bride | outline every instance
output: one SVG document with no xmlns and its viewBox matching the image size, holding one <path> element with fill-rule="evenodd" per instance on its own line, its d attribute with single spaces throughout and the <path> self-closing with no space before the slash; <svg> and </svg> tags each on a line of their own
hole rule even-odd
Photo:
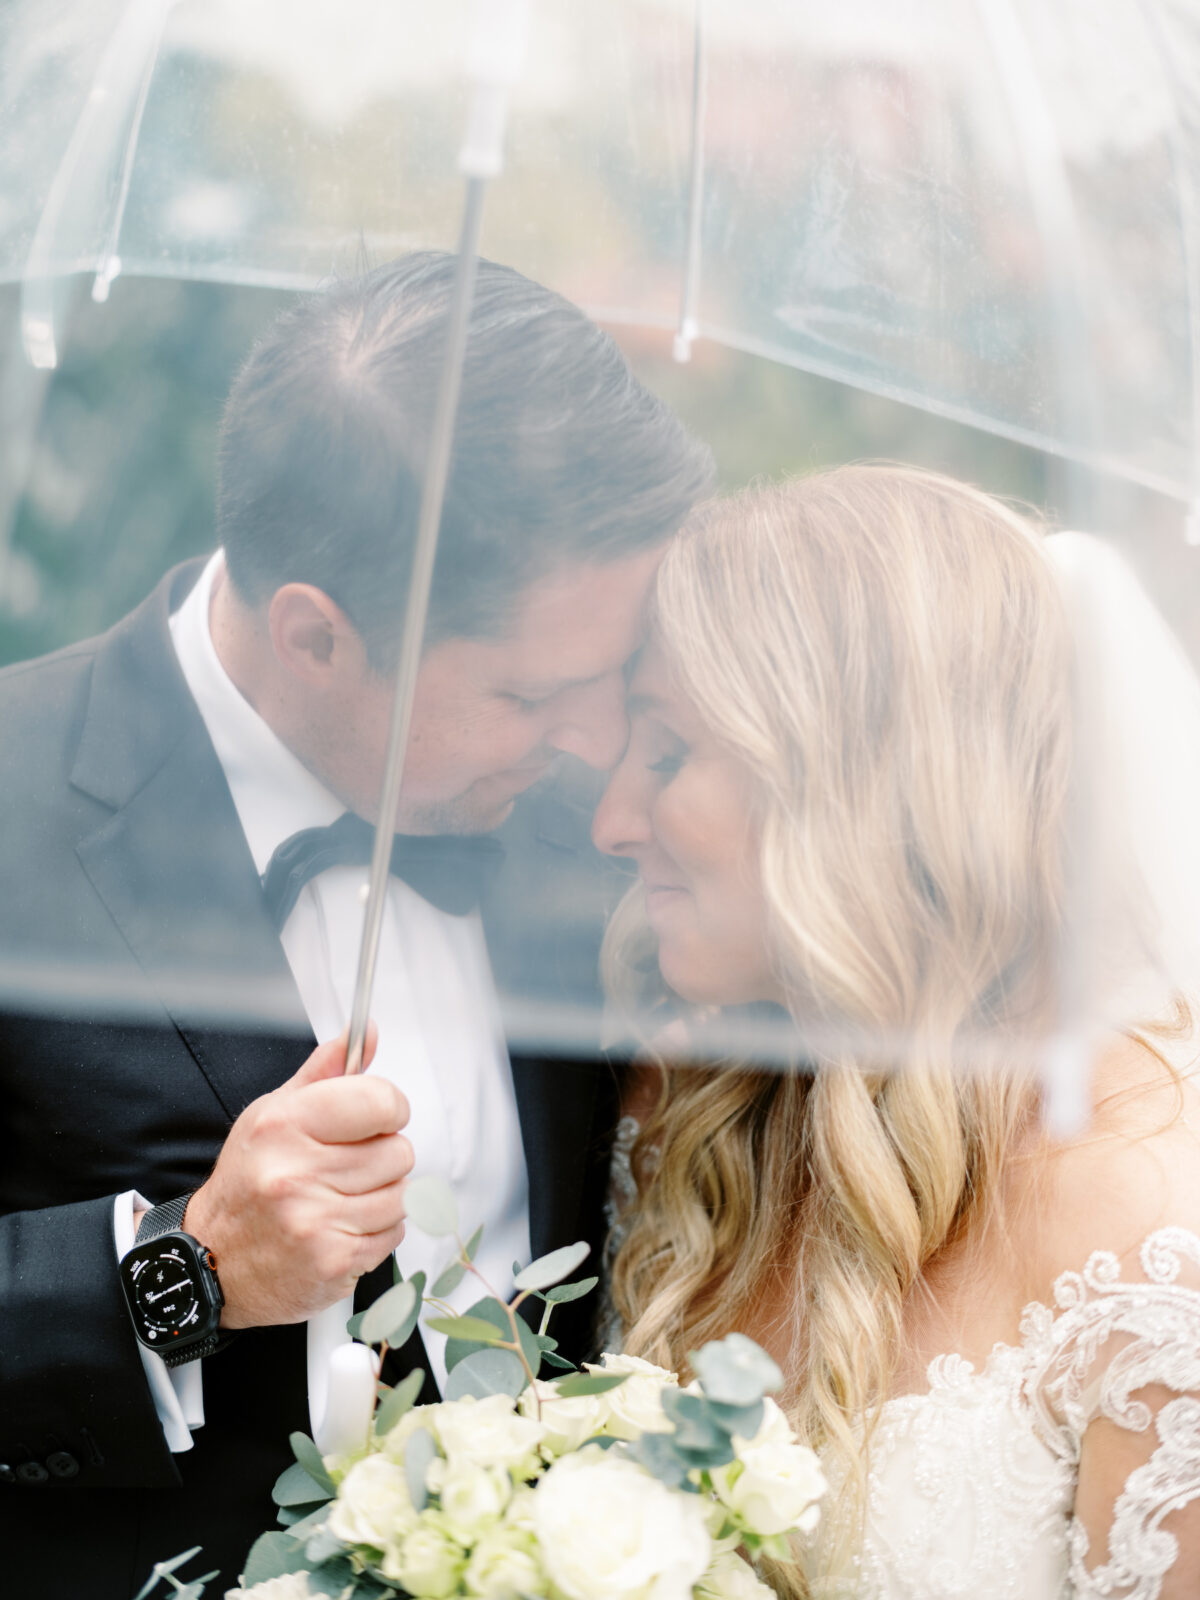
<svg viewBox="0 0 1200 1600">
<path fill-rule="evenodd" d="M 900 468 L 857 467 L 750 493 L 711 508 L 670 550 L 657 586 L 655 629 L 630 686 L 631 741 L 595 816 L 596 843 L 637 863 L 640 879 L 609 933 L 609 982 L 625 1001 L 660 999 L 657 1059 L 682 1040 L 721 1068 L 642 1066 L 628 1088 L 634 1196 L 620 1222 L 612 1288 L 627 1351 L 681 1370 L 704 1340 L 739 1328 L 767 1347 L 786 1375 L 786 1407 L 801 1436 L 821 1451 L 834 1490 L 816 1547 L 770 1578 L 784 1593 L 920 1600 L 1195 1597 L 1200 1583 L 1200 1100 L 1186 1073 L 1188 1013 L 1182 1002 L 1157 1019 L 1117 1017 L 1097 1055 L 1087 1131 L 1060 1138 L 1047 1133 L 1039 1071 L 1058 1013 L 1073 807 L 1072 631 L 1050 540 L 1002 504 L 950 479 Z M 727 1055 L 731 1019 L 771 1020 L 788 1017 L 805 1044 L 802 1071 L 772 1072 Z M 1124 943 L 1145 951 L 1130 901 Z"/>
</svg>

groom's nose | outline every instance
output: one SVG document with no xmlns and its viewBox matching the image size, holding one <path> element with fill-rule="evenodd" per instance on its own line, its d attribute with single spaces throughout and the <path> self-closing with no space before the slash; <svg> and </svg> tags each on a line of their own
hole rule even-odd
<svg viewBox="0 0 1200 1600">
<path fill-rule="evenodd" d="M 546 736 L 546 742 L 556 750 L 577 756 L 596 770 L 610 770 L 620 758 L 628 738 L 628 722 L 625 706 L 626 688 L 622 671 L 615 670 L 564 693 L 556 707 L 556 719 Z"/>
<path fill-rule="evenodd" d="M 639 847 L 648 843 L 650 838 L 649 812 L 638 776 L 637 762 L 626 759 L 620 763 L 612 774 L 596 809 L 592 824 L 592 839 L 597 849 L 605 854 L 630 857 L 636 856 Z"/>
</svg>

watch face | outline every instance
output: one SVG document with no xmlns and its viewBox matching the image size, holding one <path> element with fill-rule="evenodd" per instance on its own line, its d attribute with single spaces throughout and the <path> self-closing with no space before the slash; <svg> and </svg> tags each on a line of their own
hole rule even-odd
<svg viewBox="0 0 1200 1600">
<path fill-rule="evenodd" d="M 139 1338 L 151 1347 L 166 1352 L 169 1347 L 212 1332 L 214 1303 L 195 1252 L 188 1242 L 177 1235 L 168 1235 L 133 1249 L 122 1261 L 121 1271 L 126 1295 Z"/>
</svg>

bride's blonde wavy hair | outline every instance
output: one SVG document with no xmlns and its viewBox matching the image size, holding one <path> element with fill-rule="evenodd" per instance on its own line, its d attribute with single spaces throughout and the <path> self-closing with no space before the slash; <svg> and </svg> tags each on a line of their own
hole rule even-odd
<svg viewBox="0 0 1200 1600">
<path fill-rule="evenodd" d="M 705 509 L 670 550 L 657 580 L 656 630 L 678 686 L 753 776 L 761 835 L 761 878 L 777 978 L 803 1034 L 817 1041 L 805 1072 L 774 1073 L 730 1061 L 723 1070 L 672 1069 L 634 1152 L 644 1185 L 615 1265 L 613 1291 L 630 1352 L 685 1369 L 688 1351 L 739 1326 L 762 1337 L 769 1306 L 792 1357 L 786 1375 L 790 1414 L 802 1437 L 844 1460 L 848 1497 L 862 1504 L 862 1425 L 890 1390 L 906 1298 L 930 1262 L 988 1207 L 1005 1161 L 1031 1122 L 1036 1092 L 1013 1043 L 1048 1027 L 1063 893 L 1063 837 L 1070 757 L 1070 633 L 1036 525 L 989 496 L 936 474 L 890 466 L 856 466 L 749 492 Z M 660 982 L 636 890 L 610 930 L 605 966 L 613 989 L 646 993 Z M 961 1068 L 978 1041 L 990 1041 L 1014 1070 L 980 1073 Z M 887 1071 L 889 1040 L 904 1070 Z"/>
</svg>

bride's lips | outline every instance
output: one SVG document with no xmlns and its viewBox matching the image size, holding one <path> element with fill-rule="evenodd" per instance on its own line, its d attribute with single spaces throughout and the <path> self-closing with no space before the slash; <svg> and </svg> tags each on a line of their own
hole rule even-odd
<svg viewBox="0 0 1200 1600">
<path fill-rule="evenodd" d="M 653 917 L 655 913 L 668 911 L 671 906 L 680 904 L 685 898 L 690 898 L 689 891 L 682 886 L 668 883 L 654 883 L 646 882 L 645 887 L 646 902 L 648 914 Z"/>
</svg>

